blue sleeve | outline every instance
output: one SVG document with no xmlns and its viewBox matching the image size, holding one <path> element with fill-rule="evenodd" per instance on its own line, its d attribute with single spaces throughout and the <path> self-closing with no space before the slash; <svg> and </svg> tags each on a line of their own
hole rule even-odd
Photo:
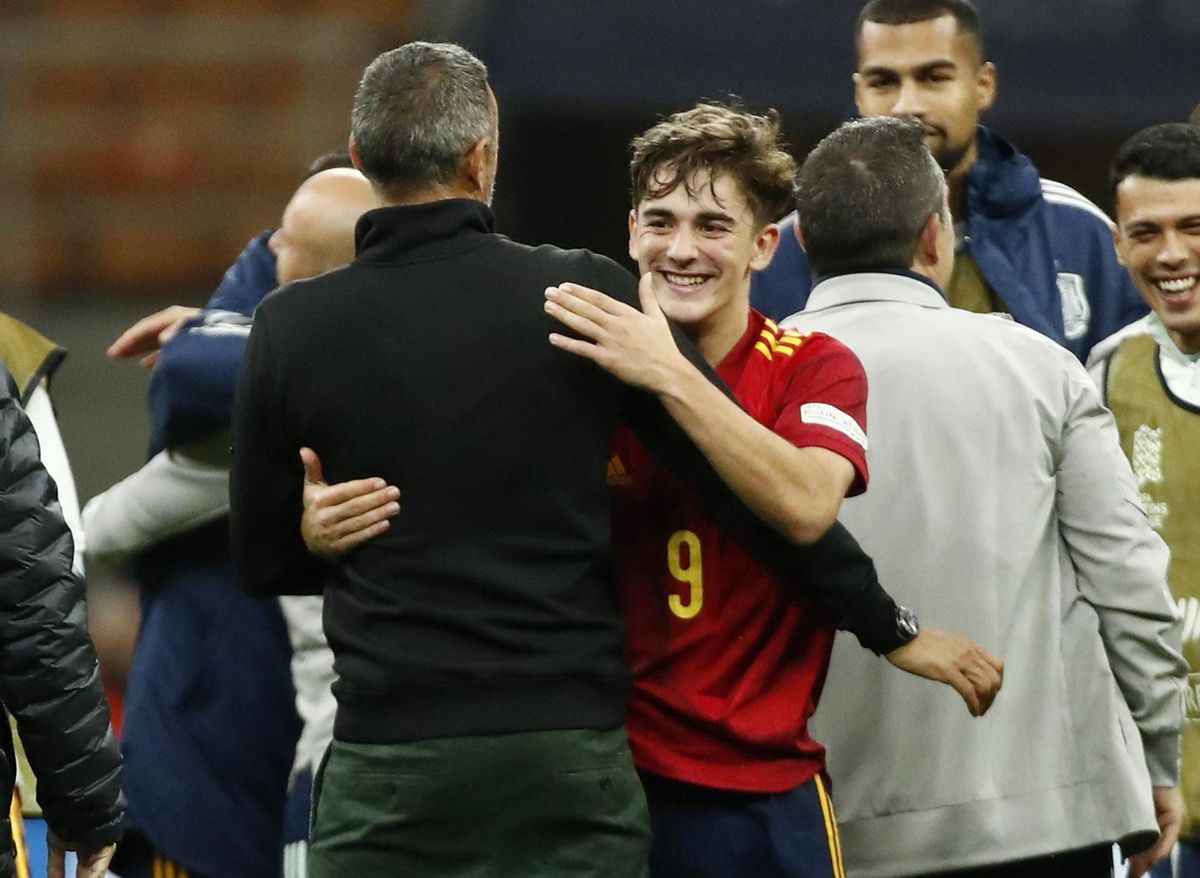
<svg viewBox="0 0 1200 878">
<path fill-rule="evenodd" d="M 266 230 L 251 240 L 234 263 L 226 272 L 220 284 L 206 305 L 205 309 L 232 311 L 250 317 L 264 296 L 277 286 L 275 257 L 267 245 L 273 230 Z"/>
<path fill-rule="evenodd" d="M 149 393 L 151 421 L 151 456 L 166 448 L 197 441 L 229 426 L 234 391 L 250 328 L 249 318 L 227 312 L 206 312 L 192 321 L 163 348 L 151 378 Z"/>
<path fill-rule="evenodd" d="M 752 307 L 772 320 L 780 321 L 802 309 L 806 303 L 812 286 L 811 271 L 805 255 L 795 234 L 796 213 L 791 213 L 780 222 L 780 242 L 772 261 L 764 270 L 752 273 L 750 302 Z"/>
<path fill-rule="evenodd" d="M 216 430 L 228 428 L 234 389 L 248 329 L 221 331 L 221 325 L 234 326 L 239 316 L 248 322 L 261 300 L 277 286 L 275 258 L 268 245 L 272 232 L 268 229 L 253 238 L 228 270 L 198 319 L 191 322 L 162 351 L 151 380 L 149 395 L 151 422 L 150 456 L 168 447 L 199 440 Z"/>
</svg>

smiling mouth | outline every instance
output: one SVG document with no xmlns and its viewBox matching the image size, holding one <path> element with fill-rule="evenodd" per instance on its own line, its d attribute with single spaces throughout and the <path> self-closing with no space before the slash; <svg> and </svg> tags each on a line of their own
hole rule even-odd
<svg viewBox="0 0 1200 878">
<path fill-rule="evenodd" d="M 681 274 L 665 271 L 659 272 L 669 285 L 683 287 L 695 287 L 703 284 L 708 280 L 708 276 L 701 275 Z"/>
<path fill-rule="evenodd" d="M 1193 275 L 1186 277 L 1154 280 L 1153 282 L 1161 297 L 1168 302 L 1180 302 L 1186 300 L 1195 289 L 1197 284 L 1197 275 Z"/>
</svg>

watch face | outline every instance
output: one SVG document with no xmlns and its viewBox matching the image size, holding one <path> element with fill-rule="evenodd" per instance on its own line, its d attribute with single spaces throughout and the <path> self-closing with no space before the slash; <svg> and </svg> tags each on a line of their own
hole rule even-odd
<svg viewBox="0 0 1200 878">
<path fill-rule="evenodd" d="M 909 640 L 916 638 L 919 632 L 919 625 L 916 615 L 911 609 L 901 606 L 897 606 L 896 617 L 898 631 Z"/>
</svg>

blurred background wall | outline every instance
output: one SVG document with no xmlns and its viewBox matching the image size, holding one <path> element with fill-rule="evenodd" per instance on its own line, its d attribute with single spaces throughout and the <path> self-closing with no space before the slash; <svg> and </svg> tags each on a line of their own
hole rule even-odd
<svg viewBox="0 0 1200 878">
<path fill-rule="evenodd" d="M 495 198 L 499 227 L 514 238 L 592 248 L 624 259 L 626 143 L 659 116 L 702 99 L 740 95 L 755 109 L 779 108 L 789 142 L 799 157 L 851 110 L 852 25 L 859 3 L 831 0 L 362 0 L 0 0 L 0 306 L 72 349 L 52 388 L 83 500 L 137 467 L 144 460 L 146 375 L 133 364 L 106 362 L 103 348 L 133 319 L 168 302 L 202 303 L 250 236 L 274 223 L 310 158 L 345 143 L 350 100 L 360 70 L 377 53 L 411 38 L 453 39 L 476 51 L 490 66 L 502 114 L 501 175 Z M 1117 143 L 1142 125 L 1185 117 L 1200 97 L 1195 48 L 1200 42 L 1200 0 L 977 0 L 988 31 L 989 54 L 999 66 L 1000 97 L 987 121 L 1019 144 L 1047 175 L 1078 187 L 1108 210 L 1103 168 Z"/>
</svg>

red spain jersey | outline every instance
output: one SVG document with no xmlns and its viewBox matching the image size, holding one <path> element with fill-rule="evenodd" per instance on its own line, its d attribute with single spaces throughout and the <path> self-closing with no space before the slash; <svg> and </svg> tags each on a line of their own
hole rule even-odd
<svg viewBox="0 0 1200 878">
<path fill-rule="evenodd" d="M 622 429 L 614 443 L 608 474 L 614 502 L 614 533 L 623 612 L 627 627 L 627 658 L 635 674 L 626 724 L 637 767 L 668 778 L 714 788 L 765 793 L 788 791 L 804 783 L 824 767 L 824 748 L 810 737 L 806 728 L 824 683 L 834 632 L 820 606 L 777 580 L 712 521 L 691 489 L 656 463 L 631 433 Z M 798 446 L 820 446 L 837 452 L 854 464 L 856 477 L 851 493 L 864 491 L 867 477 L 865 424 L 866 376 L 858 360 L 845 346 L 828 336 L 783 330 L 756 312 L 751 312 L 749 328 L 716 370 L 752 417 Z"/>
</svg>

